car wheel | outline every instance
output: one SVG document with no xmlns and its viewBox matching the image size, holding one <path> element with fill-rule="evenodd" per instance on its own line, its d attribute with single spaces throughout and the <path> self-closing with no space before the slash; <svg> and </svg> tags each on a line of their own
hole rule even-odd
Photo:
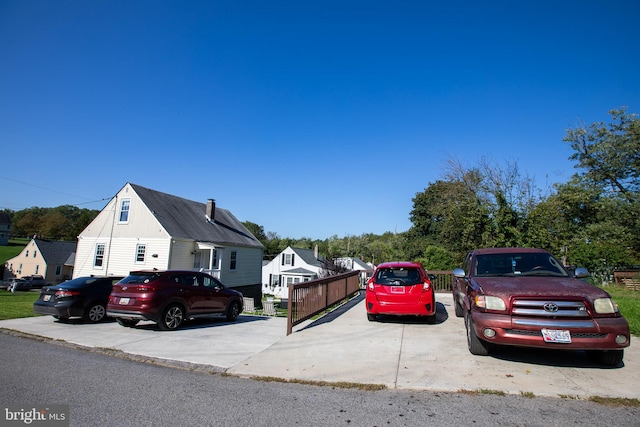
<svg viewBox="0 0 640 427">
<path fill-rule="evenodd" d="M 227 321 L 231 322 L 236 321 L 240 313 L 240 304 L 236 301 L 234 301 L 230 303 L 230 304 L 227 311 L 226 316 Z"/>
<path fill-rule="evenodd" d="M 106 307 L 101 304 L 93 304 L 86 310 L 83 316 L 83 320 L 86 322 L 96 323 L 101 321 L 105 318 L 106 314 Z"/>
<path fill-rule="evenodd" d="M 456 317 L 460 317 L 459 318 L 464 316 L 464 310 L 461 303 L 460 304 L 459 299 L 454 297 L 454 305 L 455 313 Z"/>
<path fill-rule="evenodd" d="M 600 364 L 608 366 L 617 366 L 622 362 L 624 354 L 624 350 L 591 350 L 586 352 L 590 359 Z"/>
<path fill-rule="evenodd" d="M 479 338 L 475 332 L 472 321 L 470 313 L 467 313 L 465 324 L 466 325 L 467 339 L 468 348 L 471 354 L 485 356 L 489 354 L 488 346 L 489 344 Z"/>
<path fill-rule="evenodd" d="M 139 320 L 131 319 L 117 318 L 116 320 L 119 325 L 126 327 L 133 327 L 138 324 Z"/>
<path fill-rule="evenodd" d="M 172 304 L 167 307 L 162 314 L 158 322 L 160 329 L 165 330 L 174 330 L 178 328 L 182 323 L 184 319 L 185 315 L 183 310 L 180 306 L 176 304 Z"/>
<path fill-rule="evenodd" d="M 367 313 L 367 317 L 368 321 L 376 321 L 377 316 L 374 314 Z"/>
</svg>

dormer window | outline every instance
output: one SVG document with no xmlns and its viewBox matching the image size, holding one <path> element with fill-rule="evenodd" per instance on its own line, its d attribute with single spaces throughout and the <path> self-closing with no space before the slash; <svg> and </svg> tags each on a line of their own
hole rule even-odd
<svg viewBox="0 0 640 427">
<path fill-rule="evenodd" d="M 295 254 L 291 254 L 287 253 L 282 255 L 282 265 L 289 265 L 293 266 L 294 264 Z"/>
<path fill-rule="evenodd" d="M 129 218 L 130 204 L 131 199 L 123 199 L 121 201 L 119 213 L 119 223 L 127 223 Z"/>
</svg>

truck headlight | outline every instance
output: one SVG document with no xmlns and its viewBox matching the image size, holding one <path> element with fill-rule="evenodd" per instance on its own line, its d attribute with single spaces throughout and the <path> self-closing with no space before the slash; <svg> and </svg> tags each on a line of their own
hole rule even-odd
<svg viewBox="0 0 640 427">
<path fill-rule="evenodd" d="M 482 295 L 478 295 L 475 299 L 475 303 L 477 307 L 489 310 L 503 311 L 506 310 L 506 304 L 502 299 L 498 297 Z"/>
<path fill-rule="evenodd" d="M 613 314 L 618 312 L 618 307 L 616 303 L 610 298 L 599 298 L 594 301 L 594 308 L 596 313 L 601 314 Z"/>
</svg>

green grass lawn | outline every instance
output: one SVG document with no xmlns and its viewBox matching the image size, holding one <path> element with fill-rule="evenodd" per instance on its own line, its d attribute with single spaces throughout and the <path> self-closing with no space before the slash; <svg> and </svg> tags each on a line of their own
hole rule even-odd
<svg viewBox="0 0 640 427">
<path fill-rule="evenodd" d="M 626 318 L 629 323 L 631 334 L 636 336 L 640 336 L 640 291 L 635 291 L 622 286 L 611 285 L 602 287 L 602 288 L 609 293 L 617 304 L 622 315 Z"/>
<path fill-rule="evenodd" d="M 18 292 L 12 293 L 5 290 L 0 290 L 0 320 L 4 320 L 16 318 L 32 317 L 37 316 L 33 310 L 33 304 L 37 299 L 39 295 L 39 292 Z"/>
<path fill-rule="evenodd" d="M 10 239 L 8 245 L 4 246 L 0 245 L 0 263 L 3 264 L 8 260 L 20 254 L 29 241 L 29 239 L 24 239 Z"/>
</svg>

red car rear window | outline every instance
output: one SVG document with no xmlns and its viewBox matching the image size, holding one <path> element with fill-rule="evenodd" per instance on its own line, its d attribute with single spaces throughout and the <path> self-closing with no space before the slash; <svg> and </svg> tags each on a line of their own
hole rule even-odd
<svg viewBox="0 0 640 427">
<path fill-rule="evenodd" d="M 158 274 L 152 273 L 136 273 L 128 276 L 120 281 L 120 284 L 139 284 L 148 283 L 160 277 Z"/>
<path fill-rule="evenodd" d="M 381 268 L 376 273 L 375 283 L 386 285 L 413 285 L 422 283 L 422 278 L 419 270 L 415 268 Z"/>
</svg>

